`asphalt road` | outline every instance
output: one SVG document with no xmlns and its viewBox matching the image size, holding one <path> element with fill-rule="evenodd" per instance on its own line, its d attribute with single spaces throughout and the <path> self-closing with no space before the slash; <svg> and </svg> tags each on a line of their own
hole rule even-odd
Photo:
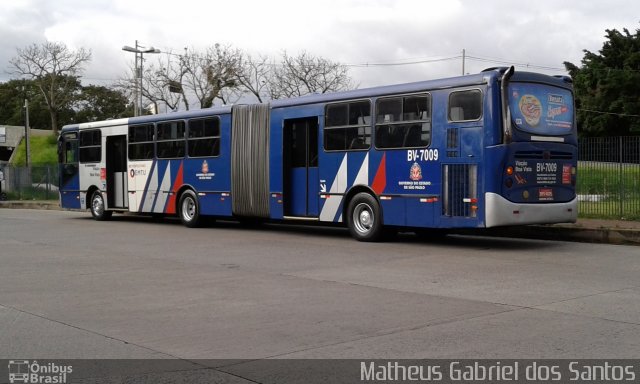
<svg viewBox="0 0 640 384">
<path fill-rule="evenodd" d="M 0 209 L 0 359 L 25 358 L 178 358 L 182 359 L 343 358 L 640 358 L 640 252 L 638 247 L 463 236 L 452 236 L 434 243 L 406 235 L 393 242 L 377 244 L 355 242 L 344 229 L 274 225 L 246 229 L 233 222 L 217 223 L 207 228 L 187 229 L 174 220 L 160 222 L 129 216 L 115 216 L 111 222 L 94 222 L 88 213 Z"/>
</svg>

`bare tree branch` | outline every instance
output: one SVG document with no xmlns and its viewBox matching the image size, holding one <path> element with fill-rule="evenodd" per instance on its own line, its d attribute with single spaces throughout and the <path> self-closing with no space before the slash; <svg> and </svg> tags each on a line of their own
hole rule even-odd
<svg viewBox="0 0 640 384">
<path fill-rule="evenodd" d="M 282 54 L 281 65 L 275 68 L 274 75 L 270 80 L 270 94 L 271 98 L 276 99 L 286 97 L 296 97 L 312 93 L 322 93 L 333 92 L 351 89 L 355 86 L 348 74 L 348 69 L 345 65 L 320 57 L 316 57 L 304 51 L 296 56 L 289 56 L 285 50 Z"/>
<path fill-rule="evenodd" d="M 91 60 L 91 51 L 81 48 L 76 51 L 70 50 L 64 43 L 47 42 L 40 45 L 34 44 L 22 49 L 17 49 L 17 56 L 11 59 L 9 63 L 13 69 L 11 73 L 34 80 L 44 97 L 51 119 L 51 126 L 55 135 L 58 131 L 57 122 L 58 115 L 61 110 L 70 106 L 73 101 L 74 93 L 77 89 L 84 64 Z"/>
<path fill-rule="evenodd" d="M 210 87 L 209 92 L 205 97 L 202 103 L 203 108 L 211 107 L 216 98 L 220 98 L 221 90 L 237 88 L 238 85 L 237 80 L 238 75 L 241 71 L 242 53 L 240 50 L 218 44 L 214 44 L 216 46 L 208 48 L 205 54 L 204 67 L 204 71 L 208 83 Z"/>
<path fill-rule="evenodd" d="M 145 68 L 143 96 L 156 103 L 163 103 L 172 109 L 177 109 L 181 101 L 187 111 L 193 105 L 199 104 L 200 108 L 212 107 L 217 99 L 224 104 L 234 103 L 248 97 L 254 98 L 261 103 L 274 99 L 300 96 L 311 93 L 326 93 L 355 88 L 348 74 L 348 69 L 345 65 L 303 52 L 296 56 L 290 56 L 284 51 L 279 63 L 264 55 L 253 56 L 244 54 L 241 50 L 217 44 L 202 52 L 186 48 L 183 55 L 168 53 L 167 58 Z M 120 80 L 119 89 L 130 88 L 136 85 L 134 76 Z"/>
<path fill-rule="evenodd" d="M 255 58 L 250 55 L 247 55 L 243 57 L 237 77 L 238 84 L 247 92 L 255 96 L 258 102 L 261 103 L 270 98 L 269 87 L 272 81 L 274 64 L 267 56 L 263 56 L 261 55 Z"/>
</svg>

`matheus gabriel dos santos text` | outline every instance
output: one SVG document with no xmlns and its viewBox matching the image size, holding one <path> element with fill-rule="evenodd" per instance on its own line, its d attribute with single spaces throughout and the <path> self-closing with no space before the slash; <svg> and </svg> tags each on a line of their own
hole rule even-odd
<svg viewBox="0 0 640 384">
<path fill-rule="evenodd" d="M 433 361 L 420 365 L 403 364 L 397 361 L 391 362 L 360 362 L 360 380 L 367 382 L 388 381 L 386 382 L 398 381 L 435 382 L 439 381 L 482 382 L 525 382 L 529 381 L 562 382 L 572 381 L 579 382 L 587 382 L 591 381 L 604 382 L 610 381 L 615 382 L 635 381 L 640 360 L 634 361 L 625 360 L 623 364 L 614 364 L 607 361 L 590 360 L 585 362 L 575 361 L 529 361 L 525 362 L 517 361 L 504 362 L 496 361 Z"/>
</svg>

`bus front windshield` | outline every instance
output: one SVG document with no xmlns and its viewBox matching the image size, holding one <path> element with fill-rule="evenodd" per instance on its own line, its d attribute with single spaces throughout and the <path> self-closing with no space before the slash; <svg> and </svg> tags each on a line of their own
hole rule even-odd
<svg viewBox="0 0 640 384">
<path fill-rule="evenodd" d="M 537 135 L 567 135 L 574 133 L 574 104 L 572 92 L 567 89 L 536 83 L 519 83 L 515 82 L 509 84 L 509 106 L 513 123 L 515 128 L 525 132 Z"/>
</svg>

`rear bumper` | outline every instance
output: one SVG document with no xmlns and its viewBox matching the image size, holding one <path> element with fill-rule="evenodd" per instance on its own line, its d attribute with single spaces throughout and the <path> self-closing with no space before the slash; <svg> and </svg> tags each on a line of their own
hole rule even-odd
<svg viewBox="0 0 640 384">
<path fill-rule="evenodd" d="M 495 193 L 485 193 L 485 227 L 491 227 L 513 225 L 538 224 L 565 223 L 577 221 L 577 198 L 565 203 L 548 203 L 532 204 L 514 203 Z"/>
</svg>

